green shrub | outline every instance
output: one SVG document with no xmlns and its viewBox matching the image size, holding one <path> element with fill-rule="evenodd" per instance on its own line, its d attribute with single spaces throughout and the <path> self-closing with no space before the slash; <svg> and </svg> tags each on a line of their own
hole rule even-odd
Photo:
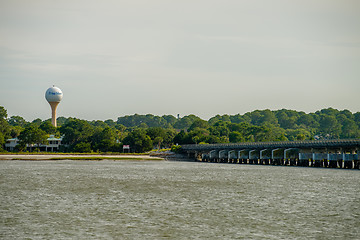
<svg viewBox="0 0 360 240">
<path fill-rule="evenodd" d="M 175 153 L 180 153 L 181 151 L 181 146 L 179 145 L 174 145 L 171 147 L 171 151 Z"/>
</svg>

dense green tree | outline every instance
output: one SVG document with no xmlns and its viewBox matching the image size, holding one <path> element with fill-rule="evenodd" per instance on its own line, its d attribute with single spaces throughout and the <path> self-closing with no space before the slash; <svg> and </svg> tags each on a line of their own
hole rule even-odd
<svg viewBox="0 0 360 240">
<path fill-rule="evenodd" d="M 233 123 L 240 123 L 245 122 L 249 123 L 251 122 L 251 118 L 248 116 L 237 114 L 236 115 L 230 116 L 230 121 Z"/>
<path fill-rule="evenodd" d="M 174 138 L 174 143 L 177 144 L 181 144 L 179 145 L 186 144 L 193 144 L 194 142 L 192 140 L 192 136 L 191 136 L 183 130 L 181 130 Z"/>
<path fill-rule="evenodd" d="M 3 146 L 5 143 L 6 139 L 10 137 L 10 127 L 6 119 L 7 119 L 7 111 L 4 107 L 0 106 L 0 151 L 3 151 Z"/>
<path fill-rule="evenodd" d="M 92 145 L 88 142 L 80 142 L 78 143 L 74 146 L 72 151 L 74 152 L 83 153 L 88 153 L 92 151 L 91 146 Z"/>
<path fill-rule="evenodd" d="M 251 120 L 251 124 L 259 126 L 265 124 L 270 124 L 277 125 L 278 123 L 277 119 L 274 113 L 268 109 L 264 110 L 256 110 L 250 113 L 246 113 L 245 116 L 249 117 Z"/>
<path fill-rule="evenodd" d="M 168 124 L 171 126 L 173 126 L 176 122 L 177 120 L 174 116 L 170 115 L 163 115 L 162 117 L 167 123 Z"/>
<path fill-rule="evenodd" d="M 5 119 L 6 120 L 8 116 L 7 111 L 3 106 L 0 106 L 0 119 Z"/>
<path fill-rule="evenodd" d="M 217 115 L 209 119 L 208 123 L 211 125 L 213 125 L 218 122 L 220 121 L 225 122 L 231 122 L 231 119 L 229 115 Z"/>
<path fill-rule="evenodd" d="M 165 129 L 164 129 L 160 127 L 151 127 L 146 130 L 146 134 L 153 140 L 157 137 L 159 137 L 163 138 L 165 135 Z"/>
<path fill-rule="evenodd" d="M 69 146 L 67 150 L 80 152 L 101 151 L 120 151 L 123 143 L 131 145 L 132 150 L 137 152 L 146 151 L 154 147 L 160 148 L 169 147 L 176 143 L 181 144 L 217 143 L 238 142 L 269 141 L 300 140 L 313 139 L 316 134 L 323 138 L 360 138 L 360 112 L 352 114 L 349 110 L 338 110 L 331 108 L 323 109 L 313 113 L 308 113 L 284 109 L 273 111 L 267 110 L 257 110 L 243 114 L 229 115 L 217 115 L 206 121 L 194 115 L 185 116 L 179 119 L 171 115 L 155 116 L 150 114 L 119 117 L 116 122 L 110 119 L 103 121 L 88 121 L 71 118 L 58 117 L 58 130 L 51 125 L 50 120 L 42 121 L 36 118 L 30 125 L 21 116 L 13 116 L 7 119 L 7 110 L 0 106 L 0 151 L 6 139 L 19 136 L 29 131 L 29 126 L 37 127 L 49 134 L 60 132 L 63 137 L 63 142 Z"/>
<path fill-rule="evenodd" d="M 11 138 L 15 138 L 19 136 L 20 134 L 24 129 L 23 127 L 17 126 L 13 126 L 15 127 L 11 127 L 10 130 L 10 136 Z"/>
<path fill-rule="evenodd" d="M 197 128 L 206 129 L 210 128 L 209 127 L 209 125 L 207 121 L 200 119 L 198 119 L 194 121 L 189 128 L 188 131 L 191 131 Z"/>
<path fill-rule="evenodd" d="M 287 139 L 291 141 L 300 140 L 310 140 L 311 138 L 311 134 L 308 130 L 300 128 L 296 129 L 287 129 L 286 131 L 286 135 Z"/>
<path fill-rule="evenodd" d="M 168 117 L 164 118 L 163 117 L 155 116 L 151 114 L 143 115 L 136 114 L 129 116 L 119 117 L 117 121 L 118 124 L 121 124 L 127 127 L 140 127 L 140 125 L 142 125 L 148 127 L 162 127 L 164 128 L 169 126 L 169 125 L 166 119 L 170 119 Z"/>
<path fill-rule="evenodd" d="M 228 138 L 224 136 L 222 137 L 215 136 L 213 135 L 209 135 L 206 140 L 206 143 L 214 144 L 219 143 L 224 143 L 228 142 L 225 140 L 228 140 Z"/>
<path fill-rule="evenodd" d="M 319 127 L 319 131 L 321 135 L 327 138 L 337 138 L 340 136 L 341 130 L 341 126 L 334 115 L 329 115 L 321 114 L 320 116 Z M 333 111 L 330 111 L 330 113 L 333 113 Z"/>
<path fill-rule="evenodd" d="M 262 142 L 267 141 L 286 141 L 287 139 L 285 136 L 285 130 L 279 127 L 268 124 L 269 125 L 257 126 L 251 126 L 249 129 L 247 137 L 248 141 Z"/>
<path fill-rule="evenodd" d="M 4 151 L 3 145 L 5 144 L 6 140 L 4 134 L 0 132 L 0 152 Z"/>
<path fill-rule="evenodd" d="M 297 125 L 301 126 L 303 128 L 310 129 L 314 128 L 318 128 L 319 127 L 319 123 L 317 121 L 314 116 L 314 114 L 302 114 L 297 120 Z"/>
<path fill-rule="evenodd" d="M 57 127 L 61 127 L 64 123 L 66 123 L 68 119 L 64 117 L 58 117 L 57 120 Z"/>
<path fill-rule="evenodd" d="M 209 128 L 210 134 L 219 137 L 228 137 L 230 132 L 228 127 L 229 123 L 229 122 L 218 121 L 218 122 L 214 124 L 214 125 Z"/>
<path fill-rule="evenodd" d="M 192 115 L 185 116 L 177 121 L 174 125 L 174 128 L 178 129 L 182 129 L 185 130 L 189 128 L 196 120 L 200 120 L 200 118 L 196 116 L 191 114 Z"/>
<path fill-rule="evenodd" d="M 354 120 L 348 118 L 343 116 L 341 116 L 339 120 L 341 123 L 341 131 L 340 138 L 358 138 L 360 137 L 360 133 L 359 128 Z"/>
<path fill-rule="evenodd" d="M 12 116 L 8 119 L 8 123 L 12 126 L 19 126 L 24 127 L 27 123 L 27 122 L 23 117 L 19 116 Z"/>
<path fill-rule="evenodd" d="M 120 124 L 116 124 L 115 127 L 116 130 L 117 140 L 121 141 L 126 137 L 128 133 L 127 129 L 124 125 Z"/>
<path fill-rule="evenodd" d="M 188 137 L 187 141 L 191 141 L 189 140 L 193 141 L 191 142 L 197 144 L 201 142 L 208 142 L 209 131 L 207 129 L 201 128 L 195 128 L 195 129 L 189 132 L 188 133 Z"/>
<path fill-rule="evenodd" d="M 237 131 L 239 132 L 243 134 L 241 135 L 246 135 L 248 130 L 251 126 L 252 125 L 246 122 L 242 122 L 240 123 L 232 123 L 227 125 L 229 129 L 231 132 L 233 131 Z"/>
<path fill-rule="evenodd" d="M 163 147 L 170 148 L 174 143 L 174 139 L 177 134 L 176 130 L 172 129 L 166 129 L 165 132 L 165 134 L 163 138 L 162 145 Z"/>
<path fill-rule="evenodd" d="M 152 149 L 153 145 L 151 138 L 147 135 L 145 130 L 138 128 L 140 129 L 136 129 L 129 133 L 127 137 L 123 140 L 124 145 L 130 145 L 131 151 L 134 152 L 139 153 L 148 151 Z"/>
<path fill-rule="evenodd" d="M 45 120 L 47 121 L 43 121 L 40 125 L 39 128 L 44 131 L 48 134 L 55 134 L 57 130 L 57 128 L 56 127 L 52 125 L 51 120 Z"/>
<path fill-rule="evenodd" d="M 91 141 L 92 149 L 95 151 L 106 152 L 111 151 L 116 143 L 116 134 L 115 129 L 109 128 L 111 127 L 106 126 L 105 128 L 97 128 L 95 132 L 91 137 Z"/>
<path fill-rule="evenodd" d="M 323 109 L 321 110 L 316 112 L 316 114 L 321 115 L 321 114 L 335 116 L 340 112 L 336 109 L 334 109 L 330 107 L 331 108 Z"/>
<path fill-rule="evenodd" d="M 71 118 L 64 124 L 59 128 L 60 132 L 63 136 L 63 143 L 68 144 L 70 148 L 71 151 L 75 146 L 75 145 L 82 142 L 86 142 L 90 143 L 91 137 L 94 134 L 95 130 L 93 126 L 87 122 L 87 121 L 74 118 Z"/>
<path fill-rule="evenodd" d="M 103 128 L 108 127 L 108 125 L 102 121 L 100 120 L 94 120 L 90 122 L 89 122 L 92 126 L 97 127 Z"/>
<path fill-rule="evenodd" d="M 34 120 L 30 123 L 37 125 L 39 127 L 43 121 L 39 118 L 38 118 Z M 50 121 L 51 124 L 51 119 L 47 120 Z"/>
<path fill-rule="evenodd" d="M 166 120 L 161 117 L 152 115 L 153 114 L 147 114 L 146 117 L 143 122 L 144 123 L 149 127 L 166 127 L 167 125 L 167 124 Z"/>
<path fill-rule="evenodd" d="M 149 126 L 145 123 L 143 122 L 141 123 L 136 127 L 140 128 L 147 129 Z"/>
<path fill-rule="evenodd" d="M 127 128 L 123 125 L 121 124 L 116 124 L 115 127 L 116 129 L 122 132 L 125 132 Z"/>
<path fill-rule="evenodd" d="M 358 126 L 360 129 L 360 112 L 356 112 L 353 116 L 354 116 L 354 120 L 355 122 Z"/>
<path fill-rule="evenodd" d="M 19 138 L 20 146 L 24 146 L 27 144 L 31 145 L 35 145 L 38 147 L 42 144 L 48 143 L 47 142 L 47 136 L 46 132 L 45 132 L 39 128 L 34 124 L 28 124 L 25 128 L 20 134 L 18 138 Z"/>
<path fill-rule="evenodd" d="M 285 129 L 296 128 L 296 125 L 297 117 L 293 115 L 294 116 L 290 116 L 288 115 L 286 110 L 281 110 L 276 114 L 277 120 L 278 118 L 278 123 L 281 125 L 279 126 Z"/>
<path fill-rule="evenodd" d="M 345 109 L 345 110 L 340 111 L 338 115 L 339 116 L 344 116 L 349 119 L 352 120 L 354 120 L 354 116 L 350 111 Z"/>
<path fill-rule="evenodd" d="M 163 140 L 164 141 L 163 137 L 157 136 L 159 137 L 156 137 L 153 141 L 152 139 L 153 144 L 156 144 L 157 149 L 159 149 L 160 151 Z"/>
<path fill-rule="evenodd" d="M 229 136 L 229 140 L 232 144 L 233 143 L 245 142 L 245 138 L 241 133 L 237 131 L 234 131 L 230 133 Z"/>
<path fill-rule="evenodd" d="M 273 113 L 275 112 L 273 112 L 268 109 L 261 111 L 262 116 L 260 122 L 259 121 L 258 125 L 271 124 L 275 126 L 278 125 L 278 121 L 275 114 Z"/>
<path fill-rule="evenodd" d="M 110 127 L 115 127 L 117 123 L 111 119 L 107 119 L 109 120 L 105 120 L 104 123 L 108 125 Z"/>
<path fill-rule="evenodd" d="M 156 146 L 159 150 L 161 147 L 161 145 L 164 140 L 166 134 L 166 130 L 160 127 L 151 127 L 146 130 L 146 134 L 150 137 L 152 141 Z"/>
</svg>

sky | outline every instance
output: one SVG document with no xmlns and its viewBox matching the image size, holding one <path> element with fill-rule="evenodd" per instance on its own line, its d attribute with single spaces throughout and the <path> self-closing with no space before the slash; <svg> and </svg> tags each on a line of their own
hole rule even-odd
<svg viewBox="0 0 360 240">
<path fill-rule="evenodd" d="M 63 91 L 64 97 L 58 108 L 58 116 L 73 117 L 89 120 L 115 119 L 124 115 L 143 114 L 184 116 L 192 113 L 206 120 L 217 114 L 241 114 L 259 109 L 289 109 L 307 112 L 313 112 L 325 108 L 347 109 L 353 112 L 360 112 L 360 0 L 173 0 L 104 0 L 100 1 L 84 0 L 0 0 L 0 105 L 7 109 L 9 116 L 20 115 L 30 122 L 36 118 L 47 119 L 51 117 L 50 107 L 44 96 L 47 89 L 54 84 Z"/>
</svg>

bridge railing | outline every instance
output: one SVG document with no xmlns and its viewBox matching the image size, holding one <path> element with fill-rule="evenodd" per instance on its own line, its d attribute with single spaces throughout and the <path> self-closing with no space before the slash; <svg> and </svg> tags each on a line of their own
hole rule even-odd
<svg viewBox="0 0 360 240">
<path fill-rule="evenodd" d="M 194 144 L 182 145 L 182 149 L 186 151 L 196 150 L 221 149 L 238 149 L 242 148 L 247 149 L 254 148 L 258 149 L 259 148 L 294 148 L 329 147 L 360 147 L 360 139 L 340 139 L 336 140 L 319 140 L 297 141 L 285 141 L 263 142 L 258 142 L 236 143 L 214 144 Z"/>
</svg>

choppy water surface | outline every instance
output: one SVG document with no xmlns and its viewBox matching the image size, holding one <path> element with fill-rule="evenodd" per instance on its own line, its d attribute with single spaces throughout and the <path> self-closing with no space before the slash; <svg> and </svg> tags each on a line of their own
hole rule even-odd
<svg viewBox="0 0 360 240">
<path fill-rule="evenodd" d="M 352 170 L 220 164 L 180 162 L 124 161 L 0 161 L 0 220 L 0 239 L 189 239 L 360 239 L 360 171 Z"/>
</svg>

